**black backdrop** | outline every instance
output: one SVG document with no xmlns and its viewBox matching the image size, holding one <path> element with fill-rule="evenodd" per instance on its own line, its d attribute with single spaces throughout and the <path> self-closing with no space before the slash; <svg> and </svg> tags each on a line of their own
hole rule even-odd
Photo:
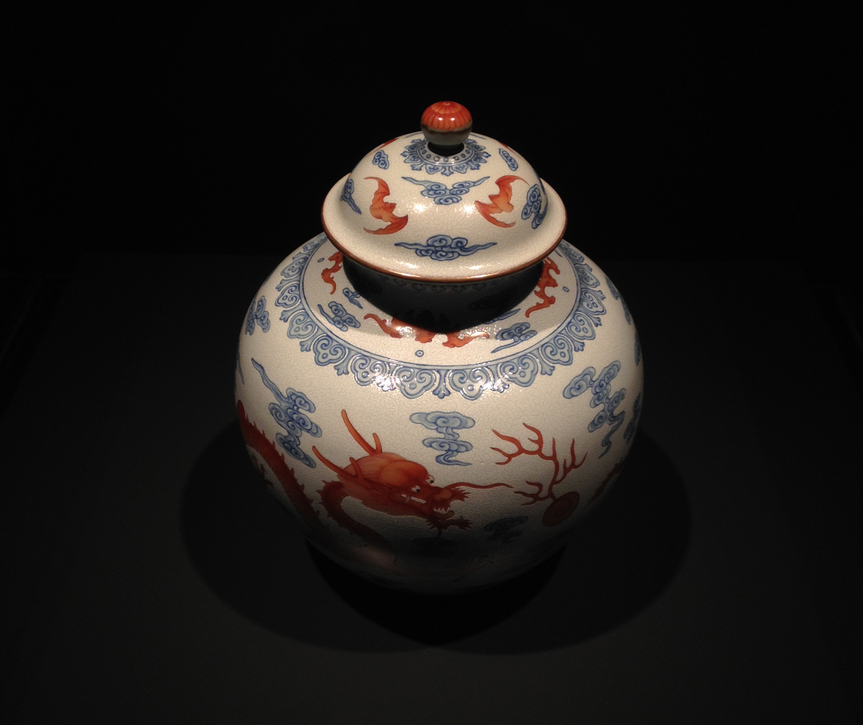
<svg viewBox="0 0 863 725">
<path fill-rule="evenodd" d="M 287 8 L 276 14 L 245 10 L 116 6 L 87 14 L 42 4 L 11 12 L 3 71 L 11 81 L 4 116 L 14 122 L 3 141 L 10 154 L 0 285 L 9 267 L 70 274 L 66 297 L 52 278 L 33 295 L 32 321 L 61 299 L 39 349 L 37 324 L 13 324 L 12 364 L 0 367 L 3 459 L 7 520 L 4 579 L 12 612 L 1 618 L 24 666 L 4 683 L 23 712 L 58 712 L 107 683 L 105 709 L 150 718 L 167 692 L 189 707 L 233 694 L 216 674 L 233 669 L 248 694 L 270 660 L 293 663 L 309 637 L 317 664 L 374 679 L 379 671 L 334 646 L 407 647 L 443 679 L 473 666 L 459 647 L 521 652 L 542 671 L 557 657 L 591 672 L 581 683 L 560 668 L 560 682 L 641 705 L 652 698 L 618 674 L 653 668 L 653 652 L 691 652 L 698 683 L 718 672 L 706 695 L 728 694 L 724 709 L 685 684 L 690 661 L 671 662 L 664 688 L 683 711 L 740 717 L 749 700 L 771 712 L 833 704 L 854 690 L 861 629 L 848 577 L 859 571 L 856 438 L 863 360 L 848 334 L 822 335 L 858 285 L 850 258 L 858 237 L 860 137 L 852 133 L 860 77 L 855 25 L 832 9 L 755 2 L 744 10 L 664 7 L 550 10 L 538 3 L 502 10 L 479 4 L 437 12 L 431 7 Z M 541 620 L 506 619 L 510 640 L 492 634 L 439 653 L 429 633 L 370 626 L 364 620 L 378 594 L 350 598 L 335 585 L 308 587 L 309 616 L 333 606 L 346 616 L 342 629 L 271 630 L 282 614 L 265 606 L 291 597 L 259 589 L 289 584 L 260 574 L 282 550 L 253 536 L 282 530 L 236 481 L 249 470 L 233 427 L 207 440 L 229 399 L 235 320 L 273 261 L 316 234 L 323 195 L 372 146 L 415 128 L 425 105 L 448 97 L 469 106 L 478 129 L 517 148 L 560 193 L 570 210 L 567 237 L 620 281 L 649 344 L 653 403 L 646 410 L 640 470 L 667 483 L 656 502 L 680 527 L 642 536 L 647 516 L 592 571 L 611 572 L 596 609 L 631 583 L 615 566 L 634 539 L 641 556 L 624 571 L 661 571 L 663 577 L 626 599 L 617 626 L 666 585 L 684 550 L 695 559 L 680 608 L 656 607 L 669 621 L 615 632 L 623 668 L 610 677 L 581 651 L 546 649 Z M 104 251 L 194 254 L 173 264 L 147 256 L 138 274 L 124 277 L 127 304 L 105 304 L 122 266 Z M 733 374 L 716 376 L 702 422 L 691 418 L 701 373 L 712 365 Z M 714 479 L 752 492 L 757 505 L 735 512 L 710 485 Z M 213 293 L 187 326 L 187 274 L 197 274 Z M 192 421 L 171 441 L 186 408 L 174 402 L 167 423 L 161 405 L 169 381 L 180 387 Z M 60 403 L 64 417 L 48 447 L 29 431 Z M 344 710 L 354 703 L 311 668 L 300 683 L 327 684 L 322 701 Z M 190 442 L 210 442 L 183 490 L 178 488 Z M 141 439 L 127 436 L 129 389 L 138 395 Z M 160 533 L 174 528 L 179 490 L 186 551 Z M 703 520 L 681 517 L 682 493 L 700 498 Z M 703 640 L 646 645 L 670 632 L 696 632 Z M 82 491 L 117 490 L 116 497 L 92 508 Z M 76 570 L 52 569 L 69 541 Z M 176 369 L 200 373 L 200 385 L 182 385 Z M 292 562 L 314 583 L 318 570 L 301 557 Z M 178 563 L 174 582 L 164 582 L 158 563 Z M 111 465 L 135 461 L 115 488 Z M 569 627 L 570 642 L 588 641 L 594 632 Z M 222 480 L 225 496 L 204 497 L 211 481 Z M 727 683 L 756 672 L 752 685 L 735 690 Z M 394 688 L 410 695 L 410 680 L 398 671 Z M 357 623 L 368 640 L 339 637 Z M 249 622 L 261 624 L 244 659 Z M 35 403 L 12 395 L 18 378 Z M 128 671 L 163 679 L 124 682 Z M 300 694 L 280 680 L 269 693 Z M 201 576 L 185 577 L 187 553 Z M 774 498 L 792 536 L 775 521 Z M 108 419 L 107 446 L 95 447 Z M 129 522 L 112 514 L 129 503 Z M 697 590 L 716 571 L 726 577 Z M 245 616 L 224 616 L 223 602 Z M 101 552 L 88 570 L 90 548 Z"/>
<path fill-rule="evenodd" d="M 571 215 L 567 237 L 593 258 L 668 259 L 784 258 L 802 244 L 840 255 L 854 238 L 848 212 L 860 190 L 847 181 L 860 162 L 860 142 L 851 132 L 858 65 L 853 22 L 835 9 L 755 2 L 742 9 L 663 5 L 638 8 L 548 8 L 541 3 L 504 9 L 465 5 L 443 13 L 418 6 L 412 10 L 366 5 L 348 10 L 311 3 L 274 12 L 224 7 L 116 7 L 88 13 L 44 6 L 14 12 L 7 70 L 12 80 L 12 130 L 14 239 L 27 259 L 39 258 L 48 243 L 60 243 L 67 254 L 120 248 L 145 251 L 286 253 L 319 231 L 319 205 L 327 190 L 375 144 L 417 128 L 421 111 L 433 100 L 456 99 L 473 111 L 475 129 L 517 148 L 561 194 Z"/>
</svg>

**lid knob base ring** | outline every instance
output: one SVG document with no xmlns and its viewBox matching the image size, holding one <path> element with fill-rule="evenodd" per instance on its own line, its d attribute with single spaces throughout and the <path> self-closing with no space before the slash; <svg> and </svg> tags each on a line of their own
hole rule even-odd
<svg viewBox="0 0 863 725">
<path fill-rule="evenodd" d="M 435 143 L 430 140 L 428 140 L 427 146 L 430 152 L 443 157 L 447 157 L 455 155 L 461 152 L 464 148 L 464 143 L 459 143 L 455 145 L 443 145 L 439 143 Z"/>
</svg>

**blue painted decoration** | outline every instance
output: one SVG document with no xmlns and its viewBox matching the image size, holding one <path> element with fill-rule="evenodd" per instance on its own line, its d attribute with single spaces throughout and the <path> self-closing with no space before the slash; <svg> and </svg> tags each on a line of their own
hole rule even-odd
<svg viewBox="0 0 863 725">
<path fill-rule="evenodd" d="M 341 291 L 350 304 L 352 304 L 361 309 L 363 309 L 362 305 L 359 300 L 361 299 L 361 295 L 356 291 L 346 287 Z"/>
<path fill-rule="evenodd" d="M 501 147 L 499 150 L 499 154 L 506 164 L 511 171 L 516 171 L 519 165 L 516 159 L 505 149 Z"/>
<path fill-rule="evenodd" d="M 276 440 L 290 456 L 313 469 L 317 463 L 300 448 L 300 437 L 305 433 L 313 437 L 320 437 L 323 431 L 308 416 L 316 410 L 315 404 L 302 393 L 292 388 L 287 388 L 283 394 L 279 388 L 267 375 L 262 364 L 252 358 L 252 364 L 259 373 L 265 386 L 273 393 L 276 401 L 269 404 L 268 409 L 271 415 L 284 432 L 276 434 Z"/>
<path fill-rule="evenodd" d="M 442 156 L 430 150 L 424 137 L 420 135 L 408 143 L 401 155 L 413 171 L 423 171 L 430 176 L 440 173 L 444 176 L 448 177 L 456 173 L 461 174 L 478 170 L 490 155 L 474 138 L 465 139 L 462 152 L 449 156 Z"/>
<path fill-rule="evenodd" d="M 532 185 L 527 194 L 526 201 L 521 213 L 521 219 L 526 220 L 531 219 L 531 227 L 534 229 L 538 228 L 544 220 L 548 209 L 542 210 L 543 196 L 539 184 Z"/>
<path fill-rule="evenodd" d="M 628 307 L 625 301 L 619 292 L 609 278 L 605 275 L 605 281 L 613 298 L 621 302 L 626 321 L 630 326 L 632 323 L 632 318 Z"/>
<path fill-rule="evenodd" d="M 422 363 L 419 359 L 409 363 L 392 359 L 359 347 L 336 336 L 327 326 L 330 321 L 311 308 L 302 292 L 303 275 L 318 248 L 328 240 L 325 234 L 321 234 L 302 247 L 280 273 L 281 278 L 277 284 L 278 296 L 274 304 L 282 309 L 280 319 L 285 325 L 288 338 L 296 340 L 301 351 L 313 355 L 315 364 L 332 368 L 337 375 L 348 375 L 360 386 L 374 385 L 383 391 L 398 391 L 408 399 L 416 399 L 427 393 L 443 399 L 454 393 L 473 401 L 484 395 L 504 392 L 512 386 L 529 387 L 539 375 L 552 375 L 558 366 L 571 366 L 588 341 L 595 338 L 602 317 L 606 313 L 599 281 L 580 253 L 568 244 L 561 244 L 553 253 L 571 264 L 577 283 L 570 313 L 552 333 L 534 342 L 530 347 L 494 360 L 481 363 L 446 366 Z"/>
<path fill-rule="evenodd" d="M 427 438 L 422 441 L 424 446 L 441 453 L 434 459 L 440 464 L 466 466 L 471 464 L 454 458 L 459 454 L 472 450 L 472 444 L 459 438 L 458 431 L 474 427 L 476 420 L 456 412 L 445 412 L 436 411 L 427 413 L 418 412 L 411 415 L 410 420 L 440 434 L 438 438 Z"/>
<path fill-rule="evenodd" d="M 439 234 L 428 238 L 424 244 L 418 243 L 397 242 L 396 246 L 414 250 L 417 256 L 428 258 L 434 261 L 451 261 L 466 256 L 472 255 L 479 251 L 495 246 L 495 242 L 468 246 L 468 240 L 463 237 L 453 237 L 443 234 Z"/>
<path fill-rule="evenodd" d="M 627 324 L 632 325 L 632 317 L 629 309 L 624 299 L 609 278 L 606 275 L 605 281 L 613 298 L 620 301 L 625 317 Z M 635 346 L 634 353 L 636 366 L 641 363 L 641 345 L 639 336 L 636 330 L 635 341 Z"/>
<path fill-rule="evenodd" d="M 269 312 L 266 309 L 266 300 L 263 295 L 257 302 L 252 304 L 249 309 L 244 332 L 250 336 L 254 333 L 256 324 L 266 333 L 270 328 Z"/>
<path fill-rule="evenodd" d="M 339 200 L 346 202 L 355 213 L 361 214 L 361 210 L 353 199 L 354 187 L 353 179 L 349 178 L 346 181 Z"/>
<path fill-rule="evenodd" d="M 589 366 L 581 373 L 573 378 L 563 391 L 563 397 L 570 399 L 577 397 L 589 390 L 592 394 L 590 406 L 599 410 L 595 417 L 588 425 L 588 432 L 594 432 L 607 425 L 612 429 L 603 437 L 602 444 L 605 449 L 599 457 L 606 455 L 611 447 L 611 437 L 623 423 L 625 418 L 625 411 L 617 412 L 617 408 L 624 399 L 626 394 L 625 387 L 612 395 L 611 390 L 611 381 L 618 375 L 622 364 L 618 361 L 614 361 L 605 367 L 597 377 L 595 368 Z"/>
<path fill-rule="evenodd" d="M 466 194 L 473 188 L 480 185 L 490 177 L 486 176 L 474 181 L 469 180 L 456 182 L 449 188 L 445 183 L 426 180 L 419 180 L 408 177 L 401 177 L 405 180 L 424 187 L 421 196 L 431 199 L 435 205 L 450 205 L 462 202 L 462 197 Z"/>
<path fill-rule="evenodd" d="M 522 321 L 499 331 L 495 336 L 495 340 L 508 341 L 507 344 L 499 346 L 492 350 L 492 353 L 496 353 L 502 350 L 521 343 L 533 338 L 537 334 L 536 330 L 530 329 L 530 322 Z"/>
<path fill-rule="evenodd" d="M 343 331 L 347 331 L 348 327 L 359 329 L 360 324 L 356 317 L 345 309 L 339 302 L 331 301 L 328 305 L 331 314 L 326 313 L 319 303 L 318 308 L 319 312 L 334 326 Z"/>
<path fill-rule="evenodd" d="M 372 160 L 372 164 L 384 170 L 389 169 L 389 160 L 387 155 L 385 151 L 381 148 L 375 155 Z"/>
</svg>

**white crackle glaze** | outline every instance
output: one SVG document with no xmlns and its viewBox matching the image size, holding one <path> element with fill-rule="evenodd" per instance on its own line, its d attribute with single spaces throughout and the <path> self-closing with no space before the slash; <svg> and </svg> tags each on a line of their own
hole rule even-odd
<svg viewBox="0 0 863 725">
<path fill-rule="evenodd" d="M 524 572 L 558 550 L 618 476 L 632 444 L 641 407 L 643 365 L 634 320 L 617 290 L 597 266 L 564 240 L 537 264 L 538 280 L 531 293 L 489 319 L 464 329 L 435 332 L 404 322 L 357 292 L 344 267 L 344 250 L 321 233 L 280 264 L 260 288 L 250 306 L 240 334 L 235 380 L 238 413 L 250 456 L 277 498 L 292 512 L 311 542 L 334 560 L 374 582 L 429 593 L 454 593 L 492 585 Z M 408 135 L 386 145 L 397 174 L 418 176 L 409 166 L 416 135 Z M 370 224 L 355 194 L 359 214 L 342 197 L 343 179 L 327 201 Z M 424 186 L 406 181 L 399 193 L 420 193 Z M 393 246 L 396 239 L 374 235 L 375 244 Z M 522 175 L 533 171 L 511 150 Z M 465 175 L 468 180 L 489 175 L 484 167 Z M 472 201 L 468 195 L 447 207 L 451 210 Z M 410 300 L 410 279 L 400 278 Z"/>
<path fill-rule="evenodd" d="M 368 153 L 351 172 L 332 188 L 323 205 L 323 225 L 332 242 L 349 256 L 380 271 L 406 278 L 443 281 L 478 280 L 514 272 L 544 258 L 559 243 L 566 225 L 565 208 L 558 195 L 517 152 L 489 137 L 471 134 L 462 154 L 447 159 L 431 153 L 421 153 L 425 143 L 421 132 L 400 137 Z M 442 260 L 416 253 L 429 249 L 429 241 L 441 237 L 462 241 L 461 257 Z M 383 202 L 394 205 L 385 219 L 377 219 L 364 212 L 384 190 Z M 388 225 L 400 227 L 384 237 L 376 232 L 387 231 Z"/>
</svg>

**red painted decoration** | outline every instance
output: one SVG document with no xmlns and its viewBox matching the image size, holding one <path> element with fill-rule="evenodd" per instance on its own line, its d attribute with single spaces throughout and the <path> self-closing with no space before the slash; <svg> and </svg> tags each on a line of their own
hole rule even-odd
<svg viewBox="0 0 863 725">
<path fill-rule="evenodd" d="M 516 181 L 525 181 L 520 177 L 511 175 L 507 175 L 500 178 L 495 182 L 499 189 L 499 193 L 490 195 L 489 202 L 484 202 L 476 201 L 475 206 L 485 219 L 496 226 L 505 228 L 512 227 L 516 222 L 503 222 L 493 217 L 493 215 L 512 212 L 514 208 L 511 202 L 512 194 L 512 184 Z"/>
<path fill-rule="evenodd" d="M 383 319 L 373 313 L 365 314 L 364 319 L 373 319 L 386 334 L 396 339 L 402 339 L 409 331 L 414 331 L 414 339 L 421 344 L 431 342 L 438 333 L 424 329 L 420 327 L 403 322 L 395 318 Z M 490 337 L 487 332 L 476 332 L 464 334 L 460 332 L 448 332 L 442 345 L 449 348 L 461 348 L 475 339 Z"/>
<path fill-rule="evenodd" d="M 298 483 L 293 471 L 286 463 L 284 456 L 257 426 L 250 421 L 242 402 L 237 401 L 237 410 L 241 432 L 247 446 L 257 453 L 276 477 L 300 517 L 311 530 L 326 534 L 326 527 L 320 520 L 318 512 L 313 508 L 311 500 L 305 492 L 303 485 Z M 266 470 L 259 466 L 259 473 L 269 486 L 274 485 L 266 478 Z"/>
<path fill-rule="evenodd" d="M 552 273 L 559 274 L 560 270 L 556 263 L 549 256 L 543 260 L 543 271 L 534 293 L 534 295 L 540 299 L 540 302 L 535 304 L 525 312 L 525 318 L 529 317 L 532 312 L 550 307 L 556 300 L 555 296 L 547 294 L 547 287 L 558 287 L 558 282 L 552 277 Z"/>
<path fill-rule="evenodd" d="M 397 216 L 394 212 L 396 205 L 394 202 L 387 202 L 383 200 L 391 194 L 387 184 L 384 180 L 377 177 L 366 177 L 367 180 L 373 180 L 378 182 L 378 190 L 374 193 L 372 203 L 369 208 L 370 213 L 373 218 L 386 222 L 387 226 L 376 230 L 364 229 L 367 233 L 379 235 L 395 233 L 403 228 L 408 222 L 408 216 Z"/>
<path fill-rule="evenodd" d="M 321 276 L 324 282 L 330 285 L 332 289 L 330 295 L 334 294 L 337 290 L 337 285 L 334 279 L 334 276 L 342 267 L 343 256 L 341 252 L 337 252 L 329 257 L 329 261 L 334 262 L 333 266 L 322 271 Z"/>
<path fill-rule="evenodd" d="M 421 125 L 435 131 L 442 132 L 455 132 L 472 127 L 472 116 L 465 107 L 458 103 L 450 101 L 443 101 L 432 104 L 426 109 L 421 118 Z"/>
<path fill-rule="evenodd" d="M 573 438 L 570 448 L 570 459 L 567 463 L 566 457 L 558 458 L 556 440 L 552 439 L 551 452 L 546 454 L 543 450 L 545 445 L 542 433 L 535 427 L 523 423 L 524 427 L 536 436 L 527 440 L 535 447 L 531 449 L 525 447 L 517 438 L 492 431 L 501 439 L 515 446 L 515 450 L 511 453 L 495 447 L 491 448 L 506 458 L 496 465 L 504 465 L 521 456 L 535 456 L 552 464 L 553 468 L 551 478 L 547 486 L 539 482 L 524 481 L 536 490 L 531 492 L 515 491 L 515 493 L 529 499 L 528 505 L 548 500 L 552 502 L 543 514 L 542 523 L 548 527 L 556 526 L 564 522 L 576 509 L 581 499 L 577 491 L 571 491 L 559 496 L 554 491 L 555 487 L 562 483 L 571 472 L 581 467 L 586 459 L 586 454 L 576 463 L 575 442 Z"/>
<path fill-rule="evenodd" d="M 393 516 L 415 516 L 424 519 L 438 536 L 451 525 L 464 530 L 470 526 L 470 522 L 462 517 L 456 517 L 451 507 L 454 502 L 466 500 L 468 493 L 464 488 L 481 489 L 510 486 L 504 483 L 481 485 L 461 482 L 442 487 L 435 486 L 433 477 L 425 467 L 398 454 L 385 451 L 377 433 L 372 434 L 373 445 L 358 432 L 349 419 L 346 411 L 342 409 L 342 419 L 352 438 L 367 455 L 357 458 L 349 456 L 349 465 L 342 467 L 326 458 L 316 447 L 312 447 L 314 454 L 323 464 L 337 475 L 337 480 L 324 482 L 320 497 L 327 512 L 339 525 L 355 534 L 370 544 L 386 549 L 390 548 L 382 535 L 352 518 L 342 506 L 344 498 L 354 498 L 367 508 Z"/>
</svg>

